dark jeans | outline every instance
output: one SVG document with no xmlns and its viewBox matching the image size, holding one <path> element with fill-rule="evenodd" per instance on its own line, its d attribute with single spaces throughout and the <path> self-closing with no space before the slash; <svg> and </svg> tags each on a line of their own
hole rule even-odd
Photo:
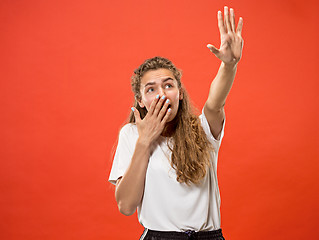
<svg viewBox="0 0 319 240">
<path fill-rule="evenodd" d="M 220 229 L 212 231 L 202 231 L 198 232 L 190 231 L 183 232 L 163 231 L 157 231 L 146 229 L 145 229 L 140 239 L 141 240 L 225 240 L 222 233 L 222 230 Z"/>
</svg>

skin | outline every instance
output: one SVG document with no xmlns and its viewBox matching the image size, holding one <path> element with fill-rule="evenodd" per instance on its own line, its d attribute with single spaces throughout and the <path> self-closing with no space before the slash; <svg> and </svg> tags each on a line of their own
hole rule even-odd
<svg viewBox="0 0 319 240">
<path fill-rule="evenodd" d="M 169 117 L 167 120 L 168 122 L 174 119 L 177 113 L 179 104 L 179 100 L 182 100 L 183 95 L 178 87 L 178 83 L 173 74 L 170 70 L 166 69 L 159 69 L 155 70 L 146 72 L 141 80 L 141 89 L 140 89 L 142 97 L 139 103 L 140 107 L 146 107 L 147 110 L 150 111 L 151 104 L 157 97 L 167 99 L 163 102 L 169 101 L 168 104 L 170 104 L 171 112 Z"/>
<path fill-rule="evenodd" d="M 243 45 L 243 40 L 241 35 L 243 24 L 243 19 L 239 17 L 237 28 L 235 31 L 235 16 L 234 11 L 231 7 L 229 12 L 227 6 L 224 7 L 224 20 L 221 11 L 218 11 L 217 16 L 221 42 L 219 49 L 209 43 L 207 46 L 215 56 L 221 60 L 222 62 L 215 78 L 211 84 L 208 98 L 204 107 L 204 112 L 210 126 L 210 130 L 216 139 L 220 134 L 225 116 L 224 109 L 225 102 L 234 80 L 237 69 L 237 64 L 241 58 Z"/>
<path fill-rule="evenodd" d="M 177 86 L 177 82 L 172 73 L 166 69 L 157 69 L 159 70 L 150 71 L 145 74 L 141 80 L 141 89 L 140 89 L 142 97 L 138 104 L 142 107 L 146 107 L 148 112 L 142 121 L 140 115 L 137 109 L 133 108 L 139 135 L 131 162 L 125 174 L 117 182 L 115 194 L 116 199 L 120 212 L 125 215 L 130 215 L 134 213 L 143 196 L 146 171 L 152 146 L 163 132 L 166 123 L 175 118 L 179 105 L 179 101 L 183 96 Z M 169 105 L 171 105 L 171 109 L 167 109 Z"/>
<path fill-rule="evenodd" d="M 172 77 L 173 88 L 167 87 L 165 79 L 172 76 L 171 71 L 164 69 L 159 69 L 154 71 L 150 71 L 145 74 L 142 79 L 141 90 L 142 97 L 139 103 L 141 107 L 145 106 L 148 112 L 142 121 L 140 115 L 137 109 L 133 108 L 134 114 L 139 135 L 130 165 L 122 178 L 118 179 L 116 186 L 115 196 L 120 212 L 125 215 L 129 215 L 133 214 L 140 203 L 143 197 L 145 177 L 151 150 L 153 145 L 162 133 L 166 124 L 175 117 L 178 107 L 179 101 L 183 96 L 181 90 L 175 88 L 174 84 L 176 80 Z M 222 62 L 215 78 L 211 84 L 208 97 L 204 107 L 204 112 L 210 126 L 210 130 L 215 138 L 219 138 L 225 116 L 224 109 L 225 102 L 234 80 L 237 69 L 237 65 L 242 56 L 243 40 L 241 35 L 243 24 L 243 19 L 239 18 L 238 24 L 236 29 L 234 10 L 224 6 L 224 19 L 220 10 L 217 15 L 221 43 L 219 49 L 209 43 L 207 46 L 211 52 Z M 153 90 L 149 90 L 149 83 L 152 83 Z M 167 109 L 171 103 L 171 110 Z M 165 102 L 168 98 L 170 103 Z M 156 98 L 157 94 L 160 97 Z"/>
</svg>

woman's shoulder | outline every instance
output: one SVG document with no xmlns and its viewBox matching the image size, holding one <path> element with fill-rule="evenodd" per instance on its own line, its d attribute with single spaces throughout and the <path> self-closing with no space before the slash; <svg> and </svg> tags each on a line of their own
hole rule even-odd
<svg viewBox="0 0 319 240">
<path fill-rule="evenodd" d="M 138 134 L 137 127 L 135 123 L 127 123 L 121 127 L 120 132 L 120 136 L 123 135 L 136 135 Z"/>
<path fill-rule="evenodd" d="M 225 117 L 223 122 L 222 129 L 218 137 L 216 139 L 211 132 L 209 124 L 207 119 L 204 113 L 204 109 L 203 107 L 201 114 L 199 116 L 199 120 L 200 118 L 201 125 L 208 138 L 209 139 L 216 142 L 220 142 L 222 138 L 223 138 L 225 125 L 226 117 Z"/>
</svg>

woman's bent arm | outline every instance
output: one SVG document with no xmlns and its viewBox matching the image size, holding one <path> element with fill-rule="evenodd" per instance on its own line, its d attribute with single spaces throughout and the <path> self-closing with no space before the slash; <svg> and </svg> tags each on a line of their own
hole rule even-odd
<svg viewBox="0 0 319 240">
<path fill-rule="evenodd" d="M 123 214 L 128 216 L 133 214 L 140 203 L 143 197 L 144 187 L 146 172 L 150 155 L 150 144 L 143 140 L 139 138 L 136 143 L 135 149 L 130 165 L 125 173 L 122 178 L 118 179 L 116 186 L 115 197 L 118 205 L 119 211 Z"/>
<path fill-rule="evenodd" d="M 115 194 L 116 199 L 120 212 L 125 215 L 132 215 L 141 201 L 143 196 L 146 172 L 151 152 L 152 145 L 160 135 L 163 130 L 167 120 L 170 115 L 170 111 L 167 111 L 169 104 L 168 100 L 164 102 L 165 97 L 159 99 L 159 94 L 151 103 L 150 110 L 142 120 L 138 111 L 135 107 L 133 109 L 139 136 L 135 148 L 130 164 L 127 170 L 124 174 L 122 178 L 117 181 L 117 184 Z"/>
</svg>

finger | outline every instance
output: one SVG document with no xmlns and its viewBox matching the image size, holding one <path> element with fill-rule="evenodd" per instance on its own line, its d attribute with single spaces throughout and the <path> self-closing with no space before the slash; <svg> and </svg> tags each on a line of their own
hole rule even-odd
<svg viewBox="0 0 319 240">
<path fill-rule="evenodd" d="M 218 21 L 218 25 L 219 29 L 221 35 L 226 33 L 225 27 L 224 24 L 222 15 L 221 11 L 218 11 L 217 17 Z"/>
<path fill-rule="evenodd" d="M 158 115 L 158 118 L 162 120 L 162 119 L 165 114 L 170 103 L 170 101 L 168 98 L 165 102 Z"/>
<path fill-rule="evenodd" d="M 239 21 L 237 27 L 236 33 L 240 35 L 241 36 L 243 24 L 243 18 L 241 17 L 240 16 Z"/>
<path fill-rule="evenodd" d="M 230 9 L 230 19 L 232 30 L 233 31 L 235 31 L 236 27 L 235 26 L 235 16 L 234 11 L 231 7 Z"/>
<path fill-rule="evenodd" d="M 155 107 L 159 99 L 159 95 L 158 94 L 152 102 L 150 106 L 150 108 L 148 112 L 151 114 L 153 114 L 155 109 Z"/>
<path fill-rule="evenodd" d="M 135 122 L 138 123 L 141 121 L 140 114 L 138 110 L 134 107 L 131 108 L 131 109 L 133 112 L 135 118 Z"/>
<path fill-rule="evenodd" d="M 214 46 L 212 44 L 208 44 L 207 46 L 210 50 L 210 51 L 216 55 L 220 54 L 219 53 L 219 49 L 218 49 Z"/>
<path fill-rule="evenodd" d="M 164 117 L 161 122 L 162 125 L 164 126 L 168 119 L 171 113 L 171 108 L 169 108 L 166 112 L 165 116 Z"/>
<path fill-rule="evenodd" d="M 164 94 L 157 103 L 157 105 L 156 105 L 153 113 L 155 116 L 159 116 L 158 115 L 163 105 L 164 101 L 166 97 Z"/>
<path fill-rule="evenodd" d="M 231 27 L 229 19 L 229 15 L 228 8 L 226 5 L 224 8 L 224 16 L 225 24 L 227 29 L 226 32 L 227 32 L 231 31 Z"/>
</svg>

